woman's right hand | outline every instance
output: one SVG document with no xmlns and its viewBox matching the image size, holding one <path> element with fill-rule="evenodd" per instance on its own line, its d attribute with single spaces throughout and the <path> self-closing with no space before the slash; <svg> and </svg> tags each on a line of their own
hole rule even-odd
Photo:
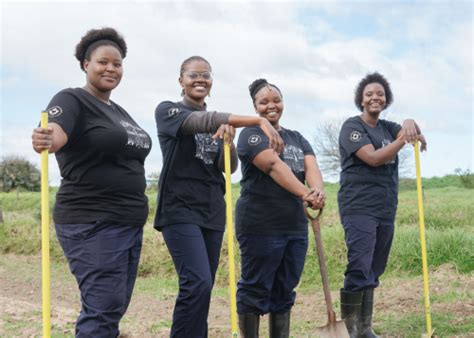
<svg viewBox="0 0 474 338">
<path fill-rule="evenodd" d="M 260 127 L 266 135 L 268 137 L 269 141 L 270 148 L 272 148 L 275 152 L 279 154 L 283 151 L 284 147 L 284 142 L 283 140 L 276 129 L 271 125 L 269 121 L 264 118 L 261 119 Z"/>
<path fill-rule="evenodd" d="M 310 207 L 314 210 L 318 210 L 324 208 L 325 204 L 325 198 L 326 200 L 325 194 L 323 190 L 314 189 L 314 190 L 309 191 L 307 194 L 302 197 L 302 200 L 307 203 L 309 207 Z"/>
<path fill-rule="evenodd" d="M 38 127 L 33 130 L 32 137 L 32 144 L 33 148 L 37 153 L 41 153 L 44 150 L 50 150 L 52 146 L 53 142 L 53 129 L 52 127 L 44 128 Z"/>
<path fill-rule="evenodd" d="M 420 149 L 422 152 L 427 150 L 427 143 L 425 138 L 423 134 L 419 134 L 421 135 L 418 135 L 418 139 L 420 143 Z"/>
</svg>

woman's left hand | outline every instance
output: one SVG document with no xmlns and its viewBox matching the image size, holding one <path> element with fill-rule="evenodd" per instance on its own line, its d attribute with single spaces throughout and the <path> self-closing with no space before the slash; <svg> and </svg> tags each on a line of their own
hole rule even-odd
<svg viewBox="0 0 474 338">
<path fill-rule="evenodd" d="M 234 141 L 233 140 L 235 135 L 235 130 L 233 126 L 228 124 L 222 124 L 217 130 L 215 134 L 211 137 L 214 139 L 224 139 L 224 134 L 228 134 L 227 143 L 230 144 Z"/>
</svg>

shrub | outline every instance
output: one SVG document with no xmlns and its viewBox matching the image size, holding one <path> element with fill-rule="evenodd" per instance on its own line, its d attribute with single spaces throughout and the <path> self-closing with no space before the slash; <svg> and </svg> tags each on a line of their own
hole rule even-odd
<svg viewBox="0 0 474 338">
<path fill-rule="evenodd" d="M 16 156 L 8 156 L 3 158 L 0 164 L 0 173 L 1 177 L 0 184 L 0 190 L 4 192 L 8 192 L 15 189 L 23 189 L 29 191 L 39 191 L 40 187 L 40 172 L 36 167 L 36 166 L 24 158 Z"/>
<path fill-rule="evenodd" d="M 465 170 L 460 169 L 462 168 L 457 168 L 456 170 L 455 168 L 455 173 L 459 176 L 461 183 L 465 188 L 472 189 L 474 188 L 474 173 L 471 173 L 469 169 Z"/>
</svg>

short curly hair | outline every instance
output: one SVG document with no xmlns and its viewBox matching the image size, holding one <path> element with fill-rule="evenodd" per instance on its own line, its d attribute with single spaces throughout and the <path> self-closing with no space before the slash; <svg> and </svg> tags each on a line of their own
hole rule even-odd
<svg viewBox="0 0 474 338">
<path fill-rule="evenodd" d="M 81 70 L 84 70 L 84 61 L 89 60 L 92 53 L 97 47 L 106 45 L 110 45 L 116 47 L 119 51 L 123 59 L 126 57 L 127 50 L 127 46 L 125 41 L 123 37 L 113 28 L 107 27 L 99 29 L 91 29 L 82 37 L 80 41 L 76 46 L 75 57 L 79 61 Z"/>
<path fill-rule="evenodd" d="M 254 104 L 256 99 L 256 95 L 262 88 L 266 86 L 270 86 L 276 89 L 282 98 L 283 96 L 279 88 L 275 85 L 270 83 L 265 79 L 259 78 L 261 79 L 257 79 L 254 81 L 249 85 L 249 89 L 250 95 Z"/>
<path fill-rule="evenodd" d="M 363 107 L 361 103 L 363 98 L 363 94 L 364 90 L 367 85 L 372 83 L 376 83 L 380 84 L 384 88 L 386 100 L 386 104 L 384 109 L 388 107 L 393 101 L 393 94 L 391 90 L 390 85 L 386 78 L 378 72 L 373 72 L 375 73 L 368 74 L 359 82 L 355 90 L 354 102 L 357 108 L 361 111 L 363 111 Z"/>
</svg>

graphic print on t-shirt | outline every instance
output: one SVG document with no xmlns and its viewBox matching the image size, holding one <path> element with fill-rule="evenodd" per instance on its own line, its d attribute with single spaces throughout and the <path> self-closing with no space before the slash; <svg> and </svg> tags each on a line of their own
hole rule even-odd
<svg viewBox="0 0 474 338">
<path fill-rule="evenodd" d="M 382 141 L 382 148 L 389 145 L 391 142 L 391 141 L 385 138 Z M 392 164 L 394 164 L 396 160 L 396 156 L 393 157 L 385 163 L 385 165 Z"/>
<path fill-rule="evenodd" d="M 212 138 L 211 134 L 207 133 L 201 133 L 195 134 L 196 150 L 195 157 L 201 159 L 206 164 L 213 164 L 216 154 L 217 154 L 219 145 L 217 141 Z"/>
<path fill-rule="evenodd" d="M 291 168 L 293 172 L 297 173 L 302 172 L 304 172 L 304 154 L 302 150 L 302 149 L 292 145 L 285 145 L 284 151 L 283 154 L 283 159 L 286 164 Z"/>
<path fill-rule="evenodd" d="M 135 147 L 143 149 L 147 149 L 150 148 L 150 141 L 148 135 L 139 127 L 121 119 L 120 124 L 123 126 L 127 133 L 128 137 L 127 145 L 135 146 Z"/>
</svg>

